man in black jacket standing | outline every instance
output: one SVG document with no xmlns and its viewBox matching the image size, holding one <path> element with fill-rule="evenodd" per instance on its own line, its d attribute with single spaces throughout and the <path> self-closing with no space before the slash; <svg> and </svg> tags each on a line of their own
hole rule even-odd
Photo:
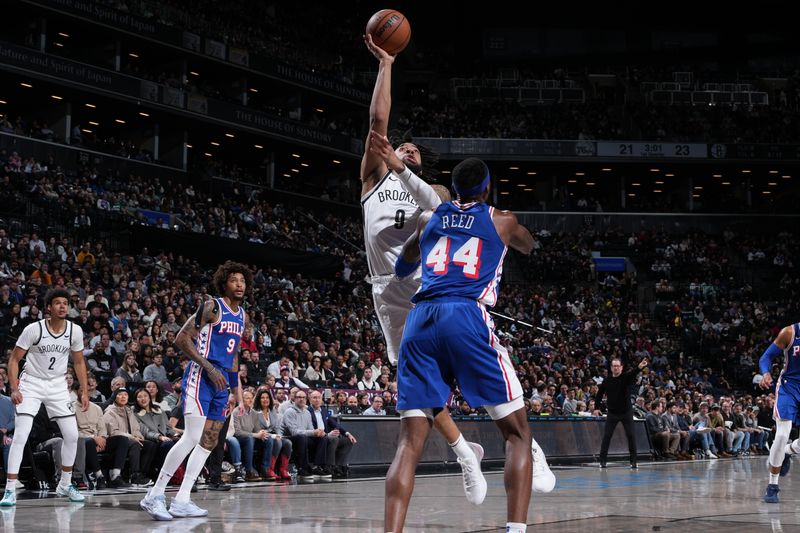
<svg viewBox="0 0 800 533">
<path fill-rule="evenodd" d="M 632 408 L 630 400 L 630 390 L 639 371 L 648 364 L 647 359 L 643 359 L 635 368 L 623 374 L 623 366 L 620 359 L 614 358 L 611 362 L 611 374 L 600 384 L 596 399 L 598 406 L 604 395 L 607 396 L 608 411 L 600 454 L 600 468 L 606 468 L 608 450 L 611 438 L 618 423 L 622 422 L 628 442 L 630 457 L 631 469 L 637 468 L 637 459 Z"/>
</svg>

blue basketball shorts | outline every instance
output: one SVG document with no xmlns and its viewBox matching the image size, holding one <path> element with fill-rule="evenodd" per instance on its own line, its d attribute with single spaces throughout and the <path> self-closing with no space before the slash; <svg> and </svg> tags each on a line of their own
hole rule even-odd
<svg viewBox="0 0 800 533">
<path fill-rule="evenodd" d="M 798 424 L 798 406 L 800 406 L 800 385 L 797 381 L 784 379 L 783 377 L 779 377 L 777 381 L 776 392 L 776 398 L 774 406 L 773 416 L 775 420 L 786 420 L 790 421 L 794 424 Z"/>
<path fill-rule="evenodd" d="M 228 402 L 229 394 L 228 388 L 219 391 L 202 368 L 192 361 L 186 368 L 182 382 L 182 402 L 184 416 L 203 416 L 210 420 L 225 420 L 224 412 Z"/>
<path fill-rule="evenodd" d="M 493 321 L 483 305 L 474 300 L 460 297 L 447 297 L 419 302 L 409 314 L 400 348 L 398 368 L 398 410 L 437 408 L 443 407 L 451 394 L 451 385 L 455 383 L 468 403 L 474 407 L 506 403 L 522 395 L 522 390 L 507 351 L 495 334 Z"/>
</svg>

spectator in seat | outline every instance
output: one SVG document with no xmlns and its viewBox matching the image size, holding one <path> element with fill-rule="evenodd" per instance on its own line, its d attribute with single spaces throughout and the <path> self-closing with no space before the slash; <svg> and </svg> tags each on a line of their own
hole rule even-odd
<svg viewBox="0 0 800 533">
<path fill-rule="evenodd" d="M 255 350 L 249 353 L 250 360 L 247 364 L 247 374 L 250 380 L 256 385 L 262 384 L 267 373 L 267 366 L 260 358 L 259 351 Z M 243 350 L 242 355 L 244 356 L 246 350 Z"/>
<path fill-rule="evenodd" d="M 166 413 L 169 409 L 169 404 L 164 401 L 160 384 L 157 381 L 150 380 L 145 383 L 143 388 L 149 393 L 152 403 Z"/>
<path fill-rule="evenodd" d="M 321 358 L 318 356 L 314 356 L 309 366 L 306 370 L 304 376 L 304 380 L 309 383 L 319 382 L 324 380 L 324 378 L 321 367 Z"/>
<path fill-rule="evenodd" d="M 725 422 L 725 429 L 726 445 L 733 455 L 737 457 L 746 450 L 746 446 L 749 442 L 749 436 L 737 426 L 732 406 L 730 401 L 724 401 L 722 405 L 722 415 Z M 744 425 L 743 418 L 739 421 Z"/>
<path fill-rule="evenodd" d="M 397 416 L 398 414 L 396 408 L 396 402 L 390 390 L 383 390 L 382 396 L 384 403 L 384 409 L 386 410 L 387 416 Z"/>
<path fill-rule="evenodd" d="M 383 408 L 383 399 L 381 395 L 375 395 L 372 399 L 370 407 L 365 410 L 362 414 L 365 416 L 386 416 L 386 412 Z"/>
<path fill-rule="evenodd" d="M 120 388 L 112 396 L 112 404 L 104 414 L 103 418 L 108 435 L 108 449 L 115 459 L 110 474 L 109 487 L 116 488 L 126 488 L 127 483 L 122 479 L 121 472 L 124 466 L 126 456 L 129 460 L 129 469 L 131 473 L 131 483 L 138 486 L 147 486 L 152 483 L 145 473 L 149 470 L 156 448 L 155 443 L 146 440 L 141 432 L 139 422 L 128 405 L 129 396 L 127 390 Z"/>
<path fill-rule="evenodd" d="M 252 391 L 246 390 L 242 393 L 245 411 L 241 416 L 234 416 L 234 434 L 241 447 L 243 467 L 246 481 L 275 480 L 275 475 L 272 469 L 272 458 L 273 440 L 266 429 L 261 428 L 258 412 L 253 409 L 254 397 Z M 253 461 L 256 452 L 261 452 L 261 463 L 257 471 L 254 467 Z"/>
<path fill-rule="evenodd" d="M 333 359 L 329 357 L 325 357 L 322 362 L 320 373 L 322 377 L 321 381 L 328 383 L 332 382 L 335 378 L 335 373 L 333 369 Z"/>
<path fill-rule="evenodd" d="M 153 363 L 144 368 L 143 377 L 144 381 L 154 381 L 158 383 L 168 382 L 167 372 L 166 369 L 163 365 L 163 357 L 160 353 L 156 352 L 153 357 Z"/>
<path fill-rule="evenodd" d="M 677 458 L 676 452 L 679 444 L 679 435 L 671 433 L 661 416 L 662 412 L 662 403 L 658 400 L 654 400 L 650 405 L 650 411 L 646 417 L 646 424 L 654 449 L 658 457 Z"/>
<path fill-rule="evenodd" d="M 182 378 L 176 378 L 172 383 L 171 392 L 164 397 L 163 400 L 169 408 L 164 411 L 169 412 L 179 403 L 181 395 L 182 387 Z"/>
<path fill-rule="evenodd" d="M 232 474 L 232 483 L 245 482 L 246 472 L 242 465 L 242 454 L 241 447 L 238 440 L 235 435 L 235 427 L 233 423 L 229 423 L 225 433 L 225 441 L 234 471 Z M 230 414 L 229 417 L 236 416 L 233 413 L 236 407 L 237 398 L 231 394 L 228 401 L 227 409 Z"/>
<path fill-rule="evenodd" d="M 661 416 L 671 435 L 678 435 L 678 447 L 676 451 L 677 458 L 681 460 L 694 460 L 694 455 L 690 453 L 690 440 L 688 430 L 682 430 L 680 426 L 678 411 L 678 407 L 676 403 L 671 401 L 667 403 L 666 410 Z"/>
<path fill-rule="evenodd" d="M 322 428 L 325 432 L 327 455 L 324 469 L 335 478 L 346 478 L 349 472 L 348 459 L 353 445 L 357 443 L 357 438 L 342 427 L 337 417 L 333 416 L 329 409 L 323 405 L 322 394 L 318 391 L 309 391 L 310 404 L 309 409 L 314 429 Z"/>
<path fill-rule="evenodd" d="M 341 414 L 346 415 L 361 415 L 362 411 L 358 404 L 358 398 L 354 395 L 349 395 L 347 398 L 346 405 L 342 409 Z"/>
<path fill-rule="evenodd" d="M 334 397 L 335 399 L 333 403 L 330 407 L 334 413 L 338 414 L 342 414 L 342 412 L 347 403 L 348 394 L 344 391 L 338 391 Z"/>
<path fill-rule="evenodd" d="M 101 409 L 105 412 L 113 403 L 113 395 L 116 390 L 126 388 L 126 383 L 123 378 L 117 376 L 111 380 L 110 389 L 110 395 L 107 400 L 100 404 Z"/>
<path fill-rule="evenodd" d="M 154 443 L 157 447 L 151 469 L 155 472 L 159 471 L 168 452 L 180 436 L 169 423 L 166 413 L 156 404 L 152 401 L 152 397 L 146 389 L 140 388 L 135 392 L 136 404 L 134 411 L 135 415 L 140 425 L 140 430 L 145 439 Z"/>
<path fill-rule="evenodd" d="M 531 407 L 530 411 L 529 416 L 539 417 L 543 416 L 547 416 L 547 414 L 543 412 L 543 403 L 541 399 L 537 398 L 531 400 Z"/>
<path fill-rule="evenodd" d="M 253 339 L 252 332 L 252 328 L 245 328 L 242 334 L 240 342 L 240 349 L 245 350 L 249 350 L 253 354 L 258 354 L 258 347 Z"/>
<path fill-rule="evenodd" d="M 299 390 L 295 396 L 295 400 L 283 414 L 283 432 L 292 440 L 298 468 L 298 477 L 306 480 L 316 478 L 333 477 L 320 467 L 325 464 L 327 454 L 324 428 L 314 428 L 311 414 L 307 408 L 307 394 L 305 390 Z M 310 461 L 313 456 L 313 463 Z"/>
<path fill-rule="evenodd" d="M 701 440 L 701 445 L 707 458 L 717 458 L 722 451 L 716 445 L 714 437 L 715 432 L 712 427 L 708 403 L 704 401 L 698 405 L 698 412 L 692 418 L 692 425 L 698 433 L 700 438 L 704 438 L 708 446 L 709 453 L 705 452 L 706 448 Z"/>
<path fill-rule="evenodd" d="M 737 402 L 733 407 L 732 426 L 732 430 L 737 433 L 741 433 L 743 437 L 740 449 L 743 455 L 750 455 L 752 438 L 752 429 L 747 425 L 742 404 Z"/>
<path fill-rule="evenodd" d="M 377 381 L 373 379 L 373 372 L 372 367 L 365 367 L 363 374 L 362 379 L 357 382 L 358 390 L 363 391 L 375 391 L 380 390 L 380 386 Z"/>
<path fill-rule="evenodd" d="M 296 387 L 303 389 L 309 389 L 308 385 L 296 378 L 292 377 L 291 373 L 291 369 L 288 365 L 281 367 L 280 373 L 280 379 L 276 380 L 275 384 L 275 388 L 280 388 L 289 389 Z"/>
<path fill-rule="evenodd" d="M 266 389 L 258 390 L 254 404 L 254 410 L 259 413 L 259 421 L 261 429 L 266 430 L 269 437 L 273 440 L 272 453 L 272 457 L 270 463 L 270 469 L 274 473 L 276 478 L 283 479 L 290 479 L 288 467 L 292 452 L 292 441 L 288 438 L 284 438 L 282 431 L 282 417 L 273 406 L 273 402 L 271 392 Z"/>
<path fill-rule="evenodd" d="M 135 354 L 129 352 L 124 355 L 123 363 L 117 371 L 116 376 L 124 379 L 126 383 L 139 383 L 143 380 L 141 374 L 138 369 L 138 365 Z"/>
<path fill-rule="evenodd" d="M 88 378 L 88 394 L 90 401 L 98 404 L 102 404 L 106 402 L 106 398 L 97 388 L 98 383 L 96 379 L 92 373 L 89 373 Z"/>
<path fill-rule="evenodd" d="M 79 436 L 79 451 L 82 443 L 85 451 L 77 454 L 74 470 L 85 474 L 90 483 L 90 488 L 101 490 L 107 488 L 107 482 L 102 471 L 98 454 L 107 450 L 107 432 L 103 417 L 103 412 L 98 404 L 90 402 L 88 410 L 83 412 L 79 402 L 76 398 L 73 402 L 73 410 L 76 414 Z M 124 465 L 124 456 L 121 461 Z"/>
<path fill-rule="evenodd" d="M 720 411 L 720 404 L 713 404 L 711 407 L 711 411 L 709 414 L 709 427 L 713 428 L 714 431 L 710 434 L 715 444 L 716 449 L 718 450 L 717 455 L 721 457 L 731 457 L 731 454 L 726 447 L 725 427 L 723 418 Z"/>
<path fill-rule="evenodd" d="M 362 415 L 367 409 L 371 407 L 371 402 L 369 396 L 366 392 L 359 392 L 356 397 L 357 397 L 358 406 L 361 410 Z"/>
<path fill-rule="evenodd" d="M 293 402 L 289 401 L 287 397 L 287 393 L 286 389 L 276 388 L 274 391 L 274 395 L 273 400 L 277 410 L 281 415 L 290 407 Z"/>
<path fill-rule="evenodd" d="M 113 374 L 112 368 L 114 363 L 113 357 L 104 348 L 102 340 L 95 344 L 95 347 L 83 352 L 89 352 L 86 358 L 88 368 L 95 376 L 105 380 L 106 384 L 112 378 Z"/>
<path fill-rule="evenodd" d="M 268 374 L 273 376 L 277 382 L 281 377 L 281 372 L 282 368 L 288 366 L 290 369 L 290 373 L 292 373 L 293 365 L 289 357 L 285 356 L 281 356 L 278 360 L 273 362 L 269 365 L 267 370 Z"/>
<path fill-rule="evenodd" d="M 563 415 L 568 416 L 577 413 L 577 405 L 576 392 L 575 388 L 571 388 L 567 390 L 566 397 L 561 405 Z"/>
<path fill-rule="evenodd" d="M 768 432 L 759 427 L 757 416 L 760 411 L 759 407 L 755 406 L 748 406 L 745 411 L 745 422 L 747 427 L 751 429 L 751 440 L 754 453 L 763 454 L 768 452 L 767 440 Z"/>
</svg>

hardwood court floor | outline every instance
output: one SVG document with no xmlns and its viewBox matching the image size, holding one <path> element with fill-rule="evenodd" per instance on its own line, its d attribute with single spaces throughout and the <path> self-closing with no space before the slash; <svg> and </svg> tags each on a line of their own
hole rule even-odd
<svg viewBox="0 0 800 533">
<path fill-rule="evenodd" d="M 559 479 L 553 493 L 533 496 L 528 517 L 529 531 L 539 533 L 589 532 L 594 533 L 617 532 L 787 532 L 800 531 L 800 516 L 797 512 L 800 483 L 800 463 L 781 482 L 781 504 L 767 505 L 760 500 L 766 484 L 765 455 L 752 458 L 671 463 L 641 464 L 639 471 L 630 471 L 624 462 L 601 471 L 596 464 L 553 469 Z M 177 519 L 171 522 L 154 522 L 137 507 L 143 491 L 89 495 L 85 504 L 73 504 L 49 495 L 41 498 L 31 493 L 20 493 L 17 508 L 0 511 L 0 524 L 4 533 L 35 532 L 82 532 L 115 533 L 161 532 L 234 533 L 253 531 L 322 532 L 383 532 L 383 478 L 293 485 L 249 484 L 224 493 L 199 490 L 192 499 L 210 512 L 204 519 Z M 408 517 L 406 532 L 437 531 L 457 533 L 498 531 L 505 526 L 505 501 L 502 472 L 487 472 L 489 492 L 483 506 L 470 506 L 464 499 L 460 475 L 419 476 Z"/>
</svg>

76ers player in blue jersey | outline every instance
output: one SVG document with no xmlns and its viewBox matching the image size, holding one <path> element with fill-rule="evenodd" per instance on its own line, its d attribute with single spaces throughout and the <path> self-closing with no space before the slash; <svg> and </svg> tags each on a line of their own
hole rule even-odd
<svg viewBox="0 0 800 533">
<path fill-rule="evenodd" d="M 784 476 L 788 473 L 791 463 L 791 456 L 800 452 L 800 439 L 788 443 L 793 423 L 800 423 L 800 322 L 783 328 L 758 361 L 763 377 L 760 386 L 765 389 L 770 387 L 772 383 L 771 368 L 773 359 L 783 355 L 783 368 L 776 382 L 775 402 L 773 416 L 776 421 L 776 432 L 769 456 L 769 481 L 764 498 L 766 503 L 779 503 L 779 490 L 778 482 L 779 476 Z"/>
<path fill-rule="evenodd" d="M 195 517 L 208 515 L 207 511 L 190 501 L 190 490 L 216 443 L 225 418 L 223 414 L 229 397 L 228 389 L 238 397 L 239 413 L 243 412 L 238 373 L 238 355 L 240 339 L 245 328 L 249 327 L 249 321 L 242 305 L 246 292 L 252 288 L 252 272 L 244 265 L 228 261 L 217 269 L 213 277 L 213 288 L 222 296 L 205 302 L 195 315 L 188 319 L 178 334 L 176 344 L 191 360 L 184 373 L 181 402 L 185 418 L 185 430 L 181 438 L 168 453 L 156 483 L 140 503 L 141 507 L 157 520 L 170 520 L 174 517 Z M 167 511 L 164 493 L 167 484 L 188 454 L 189 458 L 180 490 Z"/>
<path fill-rule="evenodd" d="M 509 245 L 527 254 L 533 249 L 533 239 L 529 231 L 518 223 L 514 213 L 496 210 L 485 203 L 488 197 L 490 180 L 488 169 L 480 159 L 470 158 L 457 165 L 452 172 L 453 187 L 459 198 L 420 215 L 415 234 L 409 239 L 396 263 L 396 273 L 400 278 L 412 273 L 422 261 L 422 286 L 413 299 L 416 306 L 409 314 L 400 348 L 397 409 L 402 413 L 400 442 L 386 481 L 385 531 L 402 531 L 414 483 L 414 472 L 424 447 L 435 412 L 444 405 L 450 394 L 450 383 L 455 380 L 469 405 L 484 407 L 500 429 L 506 444 L 505 484 L 508 498 L 507 532 L 525 532 L 531 487 L 531 436 L 525 413 L 521 387 L 506 349 L 499 343 L 487 308 L 496 304 L 503 259 Z"/>
</svg>

